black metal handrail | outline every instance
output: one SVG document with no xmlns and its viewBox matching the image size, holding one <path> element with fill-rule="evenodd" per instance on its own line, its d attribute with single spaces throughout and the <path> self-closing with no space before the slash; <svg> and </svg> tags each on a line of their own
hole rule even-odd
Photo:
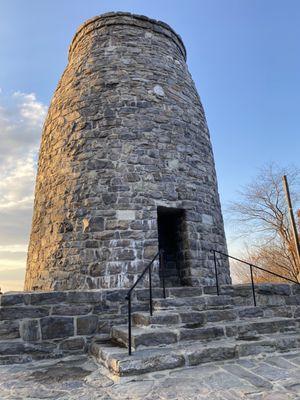
<svg viewBox="0 0 300 400">
<path fill-rule="evenodd" d="M 300 283 L 290 278 L 281 275 L 266 269 L 258 266 L 254 264 L 238 258 L 233 256 L 231 256 L 223 252 L 213 249 L 211 249 L 211 253 L 212 251 L 214 255 L 215 278 L 216 282 L 217 294 L 218 296 L 220 293 L 220 291 L 218 277 L 217 260 L 216 253 L 220 254 L 227 257 L 228 258 L 235 260 L 244 264 L 248 265 L 250 269 L 251 283 L 252 287 L 252 291 L 254 306 L 257 306 L 256 299 L 254 281 L 253 272 L 253 268 L 260 270 L 275 276 L 293 283 L 296 284 L 300 285 Z"/>
<path fill-rule="evenodd" d="M 166 298 L 165 279 L 165 269 L 164 250 L 162 249 L 157 253 L 146 267 L 133 285 L 129 290 L 125 298 L 128 302 L 128 354 L 131 355 L 132 353 L 132 337 L 131 316 L 132 312 L 131 307 L 131 295 L 133 291 L 137 285 L 148 271 L 149 275 L 149 307 L 150 315 L 153 316 L 153 308 L 152 285 L 152 266 L 155 260 L 159 257 L 161 271 L 162 273 L 163 297 Z"/>
</svg>

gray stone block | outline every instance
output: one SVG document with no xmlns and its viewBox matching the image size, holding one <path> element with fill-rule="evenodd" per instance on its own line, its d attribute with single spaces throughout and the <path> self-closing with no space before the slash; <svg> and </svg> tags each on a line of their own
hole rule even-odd
<svg viewBox="0 0 300 400">
<path fill-rule="evenodd" d="M 286 299 L 286 304 L 289 305 L 300 305 L 300 296 L 291 296 Z"/>
<path fill-rule="evenodd" d="M 62 304 L 61 305 L 57 305 L 53 306 L 51 314 L 52 316 L 57 315 L 70 316 L 83 315 L 87 314 L 91 312 L 93 308 L 91 305 L 86 305 L 72 304 L 68 305 Z"/>
<path fill-rule="evenodd" d="M 206 318 L 207 322 L 230 321 L 232 321 L 237 319 L 237 314 L 235 310 L 212 310 L 206 312 Z"/>
<path fill-rule="evenodd" d="M 74 322 L 72 317 L 45 317 L 40 320 L 42 337 L 43 340 L 48 339 L 52 339 L 68 337 L 74 335 Z"/>
<path fill-rule="evenodd" d="M 291 290 L 293 295 L 300 296 L 300 284 L 295 284 L 291 286 Z"/>
<path fill-rule="evenodd" d="M 35 342 L 40 340 L 41 339 L 39 321 L 37 320 L 22 320 L 20 326 L 20 334 L 22 339 L 26 342 Z"/>
<path fill-rule="evenodd" d="M 11 339 L 17 338 L 20 337 L 19 328 L 19 321 L 9 320 L 5 320 L 7 321 L 0 321 L 0 340 Z"/>
<path fill-rule="evenodd" d="M 139 301 L 149 301 L 149 289 L 139 289 L 134 292 L 134 294 Z M 163 289 L 154 287 L 152 292 L 153 298 L 158 298 L 158 299 L 163 297 Z"/>
<path fill-rule="evenodd" d="M 84 350 L 86 344 L 84 338 L 82 337 L 72 337 L 62 341 L 59 345 L 59 349 L 66 351 L 73 351 Z"/>
<path fill-rule="evenodd" d="M 188 361 L 188 365 L 192 366 L 200 364 L 209 362 L 225 360 L 232 359 L 236 357 L 235 346 L 231 345 L 226 346 L 222 345 L 218 347 L 209 348 L 195 349 L 195 351 L 188 353 L 187 357 Z"/>
<path fill-rule="evenodd" d="M 25 307 L 19 306 L 21 307 L 6 307 L 0 308 L 0 320 L 17 320 L 25 318 L 40 318 L 49 315 L 49 308 L 45 307 L 37 307 L 23 306 Z"/>
<path fill-rule="evenodd" d="M 109 292 L 105 293 L 105 300 L 111 302 L 125 302 L 125 298 L 127 294 L 128 290 L 129 289 L 116 289 L 118 290 L 107 291 Z"/>
<path fill-rule="evenodd" d="M 246 318 L 252 318 L 263 317 L 264 313 L 262 308 L 256 307 L 246 307 L 248 308 L 243 308 L 238 311 L 239 316 L 241 319 Z"/>
<path fill-rule="evenodd" d="M 185 363 L 184 355 L 180 354 L 174 354 L 170 353 L 168 354 L 149 354 L 149 356 L 141 359 L 131 358 L 121 360 L 118 364 L 113 361 L 115 360 L 109 360 L 109 365 L 110 369 L 119 375 L 123 376 L 130 375 L 137 375 L 145 373 L 163 370 L 168 369 L 172 369 L 182 367 Z"/>
<path fill-rule="evenodd" d="M 166 290 L 168 298 L 169 297 L 190 297 L 201 296 L 202 294 L 202 288 L 201 286 L 193 288 L 194 287 L 183 287 L 173 288 L 169 288 Z"/>
<path fill-rule="evenodd" d="M 279 351 L 285 351 L 297 348 L 299 348 L 300 344 L 300 338 L 299 334 L 294 334 L 296 335 L 282 336 L 278 338 L 277 339 L 276 346 Z"/>
<path fill-rule="evenodd" d="M 67 292 L 59 291 L 53 291 L 51 292 L 46 292 L 30 293 L 30 304 L 35 305 L 47 305 L 58 304 L 67 300 Z"/>
<path fill-rule="evenodd" d="M 77 331 L 77 335 L 89 335 L 93 334 L 97 331 L 98 321 L 98 316 L 94 315 L 89 315 L 87 316 L 77 317 L 76 321 Z"/>
<path fill-rule="evenodd" d="M 300 318 L 300 306 L 298 307 L 296 307 L 294 313 L 294 317 L 296 318 Z"/>
<path fill-rule="evenodd" d="M 145 326 L 154 324 L 159 325 L 168 325 L 177 324 L 180 322 L 179 315 L 176 313 L 164 313 L 162 314 L 156 313 L 152 316 L 151 317 L 149 313 L 135 313 L 132 315 L 132 319 L 135 325 L 143 325 Z"/>
<path fill-rule="evenodd" d="M 276 348 L 276 344 L 275 340 L 269 339 L 270 340 L 267 339 L 262 341 L 256 342 L 257 341 L 252 342 L 238 343 L 238 347 L 237 350 L 239 357 L 243 357 L 251 355 L 256 355 L 262 353 L 267 353 L 274 352 Z"/>
<path fill-rule="evenodd" d="M 66 302 L 69 303 L 84 303 L 91 304 L 101 302 L 103 294 L 103 292 L 99 290 L 95 291 L 73 291 L 67 292 L 67 297 Z"/>
<path fill-rule="evenodd" d="M 222 327 L 215 327 L 199 328 L 191 326 L 190 330 L 185 328 L 181 329 L 180 330 L 180 340 L 211 340 L 225 336 L 224 335 L 224 331 Z"/>
<path fill-rule="evenodd" d="M 0 354 L 3 355 L 11 355 L 15 354 L 17 355 L 25 352 L 25 344 L 21 342 L 11 341 L 0 341 Z"/>
<path fill-rule="evenodd" d="M 171 330 L 161 329 L 160 328 L 149 330 L 141 328 L 132 328 L 132 343 L 134 348 L 138 348 L 140 346 L 146 346 L 148 347 L 153 346 L 157 346 L 163 344 L 169 344 L 177 342 L 177 333 Z M 114 326 L 112 330 L 112 338 L 118 342 L 127 345 L 128 343 L 128 334 L 127 327 L 120 327 Z"/>
<path fill-rule="evenodd" d="M 180 316 L 181 322 L 185 324 L 195 324 L 204 325 L 206 322 L 206 314 L 202 312 L 192 311 L 192 310 L 181 312 L 183 311 L 178 310 L 178 312 Z"/>
<path fill-rule="evenodd" d="M 271 284 L 263 284 L 255 285 L 255 289 L 258 294 L 270 296 L 270 295 L 289 296 L 291 293 L 291 286 L 288 284 L 275 284 L 269 283 Z"/>
<path fill-rule="evenodd" d="M 0 296 L 0 303 L 1 307 L 18 305 L 27 304 L 28 304 L 29 299 L 30 295 L 25 293 L 19 293 L 11 294 L 7 293 L 9 294 L 4 294 Z"/>
</svg>

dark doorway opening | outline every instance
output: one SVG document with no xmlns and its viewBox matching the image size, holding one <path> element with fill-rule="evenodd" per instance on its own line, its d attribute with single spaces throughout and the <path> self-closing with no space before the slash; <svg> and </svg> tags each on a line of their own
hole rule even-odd
<svg viewBox="0 0 300 400">
<path fill-rule="evenodd" d="M 184 245 L 185 223 L 185 215 L 184 210 L 159 206 L 157 210 L 158 218 L 158 231 L 159 249 L 164 249 L 165 259 L 165 280 L 167 286 L 182 286 L 182 274 L 184 258 Z M 161 277 L 161 270 L 160 272 L 160 279 Z"/>
</svg>

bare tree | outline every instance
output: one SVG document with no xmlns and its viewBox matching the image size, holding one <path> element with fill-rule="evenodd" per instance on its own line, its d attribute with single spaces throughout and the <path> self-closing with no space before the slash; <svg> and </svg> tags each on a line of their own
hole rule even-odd
<svg viewBox="0 0 300 400">
<path fill-rule="evenodd" d="M 251 247 L 248 246 L 248 250 L 247 259 L 265 268 L 300 282 L 300 267 L 293 238 L 293 234 L 290 228 L 287 205 L 285 198 L 285 193 L 282 184 L 282 176 L 287 175 L 289 182 L 291 196 L 295 208 L 299 208 L 300 197 L 299 192 L 300 176 L 300 172 L 296 167 L 282 168 L 272 164 L 262 168 L 256 178 L 239 192 L 240 198 L 236 201 L 231 203 L 229 210 L 232 222 L 238 223 L 238 235 L 248 237 L 248 243 L 252 243 Z M 270 274 L 269 276 L 260 272 L 256 272 L 257 281 L 272 280 Z M 242 276 L 246 273 L 241 272 Z"/>
</svg>

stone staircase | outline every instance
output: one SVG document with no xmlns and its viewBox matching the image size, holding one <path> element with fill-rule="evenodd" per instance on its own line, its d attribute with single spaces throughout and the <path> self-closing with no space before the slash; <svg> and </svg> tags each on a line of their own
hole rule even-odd
<svg viewBox="0 0 300 400">
<path fill-rule="evenodd" d="M 140 374 L 155 371 L 195 365 L 213 361 L 237 358 L 254 354 L 277 351 L 284 351 L 300 347 L 300 302 L 299 296 L 291 296 L 283 290 L 290 285 L 263 285 L 257 292 L 258 306 L 254 307 L 251 303 L 251 287 L 245 287 L 234 290 L 232 286 L 222 288 L 224 294 L 218 296 L 213 294 L 214 288 L 209 287 L 200 289 L 193 287 L 167 288 L 167 299 L 155 298 L 153 302 L 154 310 L 153 317 L 144 311 L 134 312 L 132 318 L 132 347 L 134 351 L 132 355 L 128 356 L 128 325 L 117 325 L 112 327 L 109 338 L 95 336 L 90 347 L 90 352 L 100 364 L 104 366 L 112 373 L 119 376 Z"/>
<path fill-rule="evenodd" d="M 229 359 L 267 352 L 292 350 L 300 346 L 300 285 L 280 284 L 256 284 L 255 288 L 257 307 L 253 307 L 252 289 L 250 285 L 221 286 L 221 296 L 216 296 L 216 287 L 171 287 L 166 289 L 167 299 L 162 299 L 162 288 L 153 288 L 154 316 L 149 316 L 149 288 L 136 288 L 132 294 L 132 339 L 133 355 L 128 357 L 127 304 L 125 299 L 128 289 L 109 289 L 78 291 L 34 292 L 6 293 L 0 297 L 0 364 L 28 362 L 39 359 L 44 359 L 88 351 L 114 375 L 133 375 L 153 371 L 187 366 L 219 360 Z"/>
</svg>

